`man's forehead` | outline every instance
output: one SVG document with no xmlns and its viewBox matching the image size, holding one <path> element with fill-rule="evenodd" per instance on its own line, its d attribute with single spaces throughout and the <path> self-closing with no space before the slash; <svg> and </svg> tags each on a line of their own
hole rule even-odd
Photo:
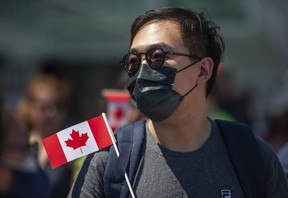
<svg viewBox="0 0 288 198">
<path fill-rule="evenodd" d="M 145 52 L 149 50 L 149 49 L 156 48 L 158 47 L 168 51 L 169 50 L 173 50 L 173 47 L 169 45 L 168 44 L 163 42 L 158 42 L 160 43 L 157 43 L 146 45 L 137 46 L 129 49 L 129 52 Z"/>
<path fill-rule="evenodd" d="M 173 21 L 167 20 L 154 20 L 145 24 L 140 28 L 138 30 L 133 37 L 130 44 L 131 50 L 135 48 L 135 49 L 143 51 L 156 46 L 159 45 L 159 47 L 166 48 L 167 50 L 176 48 L 174 47 L 175 43 L 177 43 L 178 44 L 181 39 L 181 32 L 178 26 L 178 24 Z"/>
</svg>

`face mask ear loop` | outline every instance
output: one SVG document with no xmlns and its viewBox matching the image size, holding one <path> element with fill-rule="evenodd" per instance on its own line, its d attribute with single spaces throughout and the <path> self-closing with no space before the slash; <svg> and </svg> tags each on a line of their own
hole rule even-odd
<svg viewBox="0 0 288 198">
<path fill-rule="evenodd" d="M 196 83 L 190 90 L 179 99 L 179 101 L 183 100 L 185 97 L 186 96 L 194 90 L 198 85 L 198 83 Z"/>
<path fill-rule="evenodd" d="M 200 58 L 199 60 L 197 60 L 193 62 L 189 65 L 177 71 L 176 73 L 178 73 L 190 67 L 191 66 L 192 66 L 201 60 Z"/>
</svg>

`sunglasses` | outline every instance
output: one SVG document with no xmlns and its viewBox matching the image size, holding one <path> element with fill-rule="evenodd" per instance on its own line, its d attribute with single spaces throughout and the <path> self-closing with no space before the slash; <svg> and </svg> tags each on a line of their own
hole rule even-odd
<svg viewBox="0 0 288 198">
<path fill-rule="evenodd" d="M 197 59 L 202 59 L 196 55 L 190 54 L 186 54 L 175 52 L 169 51 L 165 51 L 160 47 L 155 47 L 157 48 L 152 48 L 147 51 L 144 53 L 131 52 L 126 54 L 120 62 L 120 63 L 124 68 L 126 72 L 131 73 L 135 73 L 139 68 L 141 64 L 142 59 L 141 56 L 143 54 L 145 55 L 145 59 L 150 67 L 155 69 L 161 67 L 165 61 L 166 55 L 174 55 L 185 56 Z"/>
</svg>

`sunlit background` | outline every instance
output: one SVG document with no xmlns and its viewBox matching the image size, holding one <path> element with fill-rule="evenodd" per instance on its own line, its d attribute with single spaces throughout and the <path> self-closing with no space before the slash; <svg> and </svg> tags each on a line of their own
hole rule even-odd
<svg viewBox="0 0 288 198">
<path fill-rule="evenodd" d="M 170 0 L 147 0 L 143 1 L 127 0 L 115 1 L 81 0 L 1 0 L 0 5 L 0 65 L 1 89 L 8 105 L 15 105 L 24 92 L 28 82 L 39 70 L 40 66 L 49 60 L 60 60 L 65 62 L 66 73 L 73 83 L 72 110 L 76 119 L 83 120 L 96 116 L 105 109 L 101 92 L 102 88 L 121 88 L 120 80 L 122 69 L 118 63 L 122 56 L 128 49 L 130 25 L 135 18 L 147 10 L 164 6 L 178 6 L 191 8 L 195 10 L 208 12 L 211 17 L 221 28 L 226 41 L 227 48 L 222 71 L 229 71 L 233 80 L 233 89 L 236 93 L 240 93 L 244 90 L 249 90 L 253 97 L 257 119 L 262 119 L 265 113 L 276 107 L 274 100 L 278 100 L 277 104 L 282 104 L 280 94 L 285 95 L 284 88 L 284 77 L 288 64 L 288 28 L 287 15 L 288 1 L 284 0 Z"/>
</svg>

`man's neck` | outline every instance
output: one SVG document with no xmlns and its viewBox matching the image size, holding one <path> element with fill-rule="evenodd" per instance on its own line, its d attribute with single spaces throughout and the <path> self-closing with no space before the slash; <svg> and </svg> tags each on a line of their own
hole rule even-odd
<svg viewBox="0 0 288 198">
<path fill-rule="evenodd" d="M 205 118 L 195 120 L 191 119 L 184 122 L 178 122 L 176 121 L 172 123 L 171 122 L 167 123 L 163 122 L 159 123 L 152 122 L 151 120 L 148 121 L 148 125 L 149 129 L 154 137 L 161 145 L 170 150 L 180 152 L 187 152 L 196 150 L 200 148 L 206 141 L 210 135 L 212 126 L 210 122 L 206 116 Z"/>
</svg>

